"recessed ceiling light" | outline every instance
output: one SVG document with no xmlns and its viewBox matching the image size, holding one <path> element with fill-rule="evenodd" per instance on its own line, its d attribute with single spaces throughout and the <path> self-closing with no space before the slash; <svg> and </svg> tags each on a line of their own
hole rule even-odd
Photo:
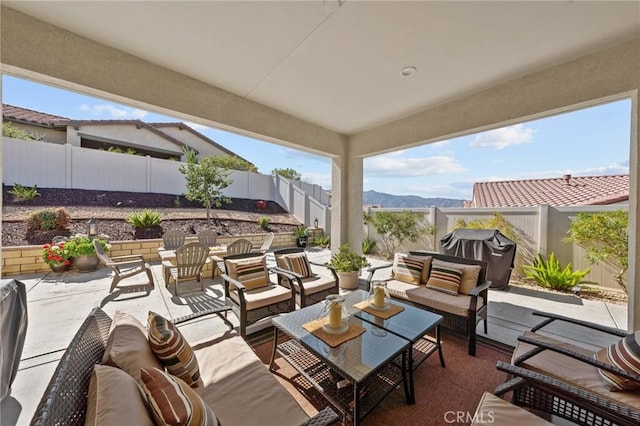
<svg viewBox="0 0 640 426">
<path fill-rule="evenodd" d="M 402 77 L 407 77 L 411 76 L 416 73 L 417 69 L 415 66 L 409 66 L 402 68 L 402 69 L 400 73 Z"/>
</svg>

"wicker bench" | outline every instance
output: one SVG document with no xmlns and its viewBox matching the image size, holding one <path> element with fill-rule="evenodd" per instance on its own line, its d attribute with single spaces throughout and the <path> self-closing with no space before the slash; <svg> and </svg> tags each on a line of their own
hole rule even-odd
<svg viewBox="0 0 640 426">
<path fill-rule="evenodd" d="M 88 388 L 94 365 L 101 363 L 106 346 L 112 320 L 106 313 L 99 308 L 95 308 L 85 320 L 67 348 L 60 361 L 31 421 L 31 425 L 84 425 L 87 407 Z M 327 408 L 302 424 L 309 425 L 329 425 L 338 421 L 338 416 L 329 408 Z M 175 319 L 174 323 L 182 323 L 205 315 L 216 314 L 226 322 L 221 313 L 229 308 L 217 309 L 216 308 Z M 226 384 L 224 391 L 248 393 L 255 392 L 252 388 L 233 389 L 233 385 Z M 234 340 L 234 345 L 238 348 L 238 341 L 245 345 L 251 356 L 255 356 L 250 348 L 238 335 L 225 340 Z M 263 369 L 257 368 L 251 369 L 257 373 L 271 375 L 266 367 L 262 364 Z M 287 392 L 283 387 L 273 389 L 276 392 Z M 236 407 L 235 409 L 246 411 L 252 407 Z M 238 424 L 240 423 L 226 420 L 224 424 Z M 277 380 L 273 379 L 273 384 L 278 384 Z M 264 394 L 259 397 L 263 399 Z"/>
<path fill-rule="evenodd" d="M 467 265 L 480 265 L 480 270 L 475 288 L 467 295 L 448 295 L 424 288 L 424 285 L 418 286 L 415 291 L 401 291 L 400 287 L 406 288 L 407 285 L 391 279 L 386 282 L 391 296 L 410 303 L 417 307 L 423 308 L 443 316 L 442 327 L 468 338 L 468 353 L 475 357 L 476 343 L 476 326 L 482 320 L 484 324 L 484 332 L 487 333 L 487 320 L 488 290 L 492 283 L 486 280 L 487 262 L 424 251 L 410 251 L 409 255 L 429 256 L 442 261 Z M 386 268 L 390 268 L 393 264 L 387 264 L 367 269 L 369 273 L 367 284 L 369 289 L 376 271 Z M 395 291 L 397 286 L 399 291 Z"/>
</svg>

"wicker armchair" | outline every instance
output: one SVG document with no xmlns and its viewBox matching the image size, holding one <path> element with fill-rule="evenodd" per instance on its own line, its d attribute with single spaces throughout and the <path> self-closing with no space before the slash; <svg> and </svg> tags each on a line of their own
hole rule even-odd
<svg viewBox="0 0 640 426">
<path fill-rule="evenodd" d="M 273 251 L 276 261 L 277 269 L 288 272 L 288 275 L 280 274 L 278 278 L 280 284 L 290 287 L 292 281 L 296 296 L 296 302 L 301 308 L 324 300 L 328 294 L 339 294 L 339 281 L 335 270 L 324 265 L 307 260 L 310 266 L 324 269 L 325 274 L 316 274 L 311 267 L 311 276 L 305 277 L 293 270 L 287 260 L 287 255 L 304 254 L 305 252 L 303 248 L 286 248 Z"/>
<path fill-rule="evenodd" d="M 640 393 L 636 391 L 625 391 L 611 392 L 601 379 L 598 369 L 618 375 L 640 386 L 640 375 L 624 370 L 598 360 L 594 358 L 596 351 L 565 341 L 561 341 L 544 332 L 543 328 L 555 322 L 588 330 L 593 336 L 593 343 L 598 338 L 606 337 L 613 342 L 629 335 L 625 331 L 549 313 L 536 312 L 532 314 L 547 318 L 518 339 L 518 343 L 512 357 L 513 368 L 503 365 L 497 367 L 508 372 L 513 376 L 521 378 L 517 386 L 513 385 L 514 395 L 513 400 L 515 404 L 547 412 L 580 424 L 590 425 L 627 424 L 640 424 Z"/>
<path fill-rule="evenodd" d="M 245 253 L 223 257 L 225 273 L 221 275 L 224 281 L 225 293 L 225 303 L 233 309 L 240 321 L 240 334 L 245 339 L 247 326 L 254 324 L 260 320 L 276 314 L 290 312 L 295 310 L 295 294 L 293 289 L 270 281 L 269 270 L 266 266 L 265 256 L 259 253 Z M 286 274 L 282 271 L 273 271 L 279 275 Z"/>
<path fill-rule="evenodd" d="M 209 252 L 209 248 L 195 242 L 186 244 L 175 250 L 176 260 L 174 265 L 168 261 L 162 262 L 168 273 L 169 280 L 174 279 L 176 296 L 179 296 L 179 283 L 183 281 L 194 280 L 200 281 L 202 290 L 204 291 L 204 281 L 202 277 L 202 270 L 208 259 Z M 167 286 L 170 284 L 167 281 Z"/>
<path fill-rule="evenodd" d="M 186 235 L 183 231 L 175 229 L 173 230 L 168 230 L 164 232 L 163 237 L 163 250 L 175 250 L 185 244 Z"/>
<path fill-rule="evenodd" d="M 98 239 L 92 241 L 96 254 L 101 261 L 114 272 L 114 275 L 109 292 L 111 293 L 116 287 L 120 281 L 144 272 L 147 276 L 150 289 L 154 289 L 154 283 L 153 278 L 149 264 L 145 262 L 143 255 L 129 255 L 113 257 L 108 257 Z"/>
</svg>

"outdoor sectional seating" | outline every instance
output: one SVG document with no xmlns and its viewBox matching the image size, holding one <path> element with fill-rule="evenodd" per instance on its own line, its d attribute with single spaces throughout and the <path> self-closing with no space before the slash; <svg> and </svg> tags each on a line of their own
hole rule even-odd
<svg viewBox="0 0 640 426">
<path fill-rule="evenodd" d="M 387 286 L 390 296 L 405 301 L 443 316 L 441 326 L 456 333 L 464 335 L 468 338 L 468 353 L 475 357 L 476 347 L 476 327 L 479 322 L 483 321 L 485 334 L 487 330 L 487 318 L 488 290 L 492 283 L 486 280 L 487 262 L 424 251 L 411 251 L 408 258 L 430 258 L 426 267 L 416 271 L 422 277 L 418 283 L 409 283 L 399 279 L 396 269 L 392 273 L 392 278 L 387 280 Z M 473 278 L 477 270 L 477 278 L 472 280 L 470 291 L 466 294 L 454 292 L 450 294 L 429 288 L 425 284 L 432 274 L 431 265 L 433 260 L 454 264 L 462 268 L 475 267 Z M 369 275 L 367 281 L 368 288 L 370 288 L 376 271 L 394 266 L 397 261 L 393 264 L 389 264 L 368 268 Z"/>
<path fill-rule="evenodd" d="M 191 344 L 200 369 L 200 378 L 196 386 L 187 388 L 195 391 L 223 425 L 329 425 L 338 421 L 338 417 L 329 407 L 310 419 L 294 399 L 269 371 L 245 341 L 234 332 L 228 332 L 221 336 Z M 107 379 L 100 388 L 100 383 L 89 386 L 95 365 L 101 363 L 108 346 L 113 320 L 99 308 L 94 308 L 76 333 L 60 361 L 34 415 L 31 424 L 40 426 L 59 425 L 83 425 L 86 417 L 111 423 L 115 420 L 112 416 L 130 415 L 125 419 L 118 418 L 122 424 L 153 424 L 146 409 L 131 408 L 132 400 L 141 399 L 136 377 L 130 373 L 114 371 L 128 379 L 133 392 L 127 400 L 124 387 L 101 396 L 101 390 L 110 385 Z M 229 308 L 214 308 L 206 311 L 188 315 L 174 320 L 172 324 L 179 324 L 205 315 L 216 314 L 231 327 L 230 323 L 222 316 Z M 149 349 L 138 344 L 128 356 L 136 362 L 146 357 L 138 353 Z M 100 400 L 101 407 L 89 407 L 88 400 Z M 113 411 L 107 408 L 113 400 L 118 400 L 119 404 Z M 132 344 L 117 347 L 131 351 Z M 117 313 L 113 321 L 117 324 L 122 324 Z M 130 337 L 131 325 L 125 324 L 127 328 Z M 120 369 L 106 366 L 100 369 Z M 110 421 L 101 416 L 108 416 Z"/>
</svg>

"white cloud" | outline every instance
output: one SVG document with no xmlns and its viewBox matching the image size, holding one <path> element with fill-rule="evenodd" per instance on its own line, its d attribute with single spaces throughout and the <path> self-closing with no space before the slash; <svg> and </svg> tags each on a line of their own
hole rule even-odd
<svg viewBox="0 0 640 426">
<path fill-rule="evenodd" d="M 82 104 L 79 110 L 91 113 L 94 117 L 102 117 L 106 116 L 112 119 L 141 119 L 147 115 L 147 112 L 139 109 L 126 107 L 120 107 L 110 104 L 100 104 L 92 105 Z"/>
<path fill-rule="evenodd" d="M 533 138 L 534 130 L 526 127 L 522 124 L 510 126 L 489 131 L 478 134 L 469 144 L 470 147 L 486 147 L 500 150 L 512 145 L 517 145 L 532 142 Z"/>
<path fill-rule="evenodd" d="M 395 155 L 391 154 L 368 158 L 364 160 L 364 171 L 367 175 L 390 177 L 411 177 L 446 174 L 464 172 L 466 169 L 461 165 L 451 156 L 437 156 L 414 158 L 399 158 Z"/>
<path fill-rule="evenodd" d="M 440 149 L 444 148 L 448 146 L 450 142 L 450 140 L 444 140 L 437 142 L 428 144 L 426 145 L 425 146 L 433 148 Z"/>
<path fill-rule="evenodd" d="M 331 188 L 332 184 L 332 178 L 331 174 L 327 174 L 307 172 L 302 172 L 301 180 L 314 184 L 320 185 L 323 189 Z"/>
</svg>

